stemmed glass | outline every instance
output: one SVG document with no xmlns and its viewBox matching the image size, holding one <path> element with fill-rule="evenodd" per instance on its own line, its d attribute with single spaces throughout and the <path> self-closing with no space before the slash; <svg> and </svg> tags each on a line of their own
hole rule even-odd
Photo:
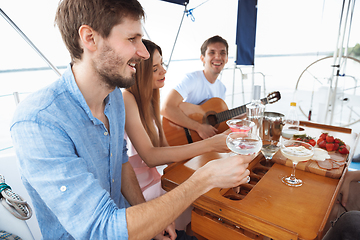
<svg viewBox="0 0 360 240">
<path fill-rule="evenodd" d="M 243 155 L 250 155 L 259 152 L 262 146 L 261 138 L 258 135 L 250 133 L 238 132 L 232 132 L 227 136 L 226 143 L 228 147 L 233 153 Z M 241 192 L 240 191 L 240 188 L 239 186 L 232 189 L 237 193 Z M 249 183 L 250 179 L 248 176 L 248 181 Z"/>
<path fill-rule="evenodd" d="M 288 141 L 284 141 L 281 145 L 281 153 L 287 158 L 292 161 L 293 165 L 292 172 L 290 176 L 286 177 L 286 176 L 282 178 L 282 182 L 287 185 L 293 187 L 298 187 L 302 186 L 303 183 L 301 179 L 297 179 L 295 176 L 295 170 L 298 163 L 302 161 L 306 161 L 312 158 L 314 154 L 314 150 L 313 146 L 309 144 L 302 141 L 290 140 L 286 140 Z"/>
<path fill-rule="evenodd" d="M 232 132 L 236 132 L 247 133 L 255 126 L 255 123 L 251 121 L 242 119 L 231 119 L 226 122 L 229 127 L 230 128 Z"/>
<path fill-rule="evenodd" d="M 278 141 L 272 140 L 268 139 L 270 140 L 262 140 L 262 146 L 261 151 L 264 157 L 265 157 L 265 161 L 262 161 L 261 164 L 266 167 L 270 167 L 273 165 L 272 158 L 275 154 L 280 148 L 280 144 Z"/>
</svg>

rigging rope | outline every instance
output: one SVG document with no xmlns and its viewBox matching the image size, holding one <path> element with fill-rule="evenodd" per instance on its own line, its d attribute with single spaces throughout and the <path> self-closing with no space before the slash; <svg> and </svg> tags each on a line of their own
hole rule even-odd
<svg viewBox="0 0 360 240">
<path fill-rule="evenodd" d="M 195 18 L 193 14 L 193 10 L 204 4 L 209 1 L 211 0 L 208 0 L 191 9 L 187 10 L 186 11 L 186 16 L 189 17 L 190 15 L 190 18 L 194 23 L 195 19 Z"/>
<path fill-rule="evenodd" d="M 32 210 L 30 206 L 28 204 L 21 196 L 17 194 L 12 191 L 10 186 L 5 183 L 5 177 L 0 174 L 0 197 L 2 205 L 9 211 L 12 215 L 21 220 L 27 220 L 31 218 L 32 214 Z"/>
</svg>

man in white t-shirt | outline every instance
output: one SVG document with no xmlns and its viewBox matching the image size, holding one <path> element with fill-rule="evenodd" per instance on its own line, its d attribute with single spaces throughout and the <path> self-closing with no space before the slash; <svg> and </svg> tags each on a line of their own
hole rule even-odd
<svg viewBox="0 0 360 240">
<path fill-rule="evenodd" d="M 161 112 L 162 115 L 168 119 L 179 125 L 196 131 L 203 140 L 217 134 L 217 129 L 209 124 L 200 123 L 188 117 L 183 110 L 187 108 L 191 108 L 191 104 L 198 105 L 211 98 L 217 97 L 225 100 L 226 87 L 218 78 L 219 75 L 228 61 L 228 44 L 226 40 L 221 37 L 216 35 L 206 40 L 201 47 L 201 54 L 200 58 L 204 66 L 204 70 L 197 71 L 187 74 L 183 80 L 173 89 L 171 90 L 164 103 Z"/>
</svg>

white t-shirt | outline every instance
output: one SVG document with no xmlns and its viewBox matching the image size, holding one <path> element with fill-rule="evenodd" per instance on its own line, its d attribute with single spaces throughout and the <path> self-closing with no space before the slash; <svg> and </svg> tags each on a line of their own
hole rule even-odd
<svg viewBox="0 0 360 240">
<path fill-rule="evenodd" d="M 212 84 L 206 79 L 204 74 L 202 70 L 198 71 L 186 74 L 184 78 L 174 89 L 183 97 L 184 101 L 197 105 L 201 103 L 205 100 L 207 100 L 211 98 L 218 97 L 225 101 L 225 96 L 226 88 L 224 84 L 218 79 Z"/>
</svg>

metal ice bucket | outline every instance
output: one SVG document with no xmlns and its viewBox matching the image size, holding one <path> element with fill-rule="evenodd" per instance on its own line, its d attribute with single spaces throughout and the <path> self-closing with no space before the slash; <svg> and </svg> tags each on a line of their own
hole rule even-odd
<svg viewBox="0 0 360 240">
<path fill-rule="evenodd" d="M 264 115 L 262 123 L 262 127 L 260 130 L 260 137 L 264 140 L 272 140 L 279 141 L 284 123 L 283 124 L 284 119 L 284 115 L 280 113 L 274 112 L 264 112 Z"/>
</svg>

